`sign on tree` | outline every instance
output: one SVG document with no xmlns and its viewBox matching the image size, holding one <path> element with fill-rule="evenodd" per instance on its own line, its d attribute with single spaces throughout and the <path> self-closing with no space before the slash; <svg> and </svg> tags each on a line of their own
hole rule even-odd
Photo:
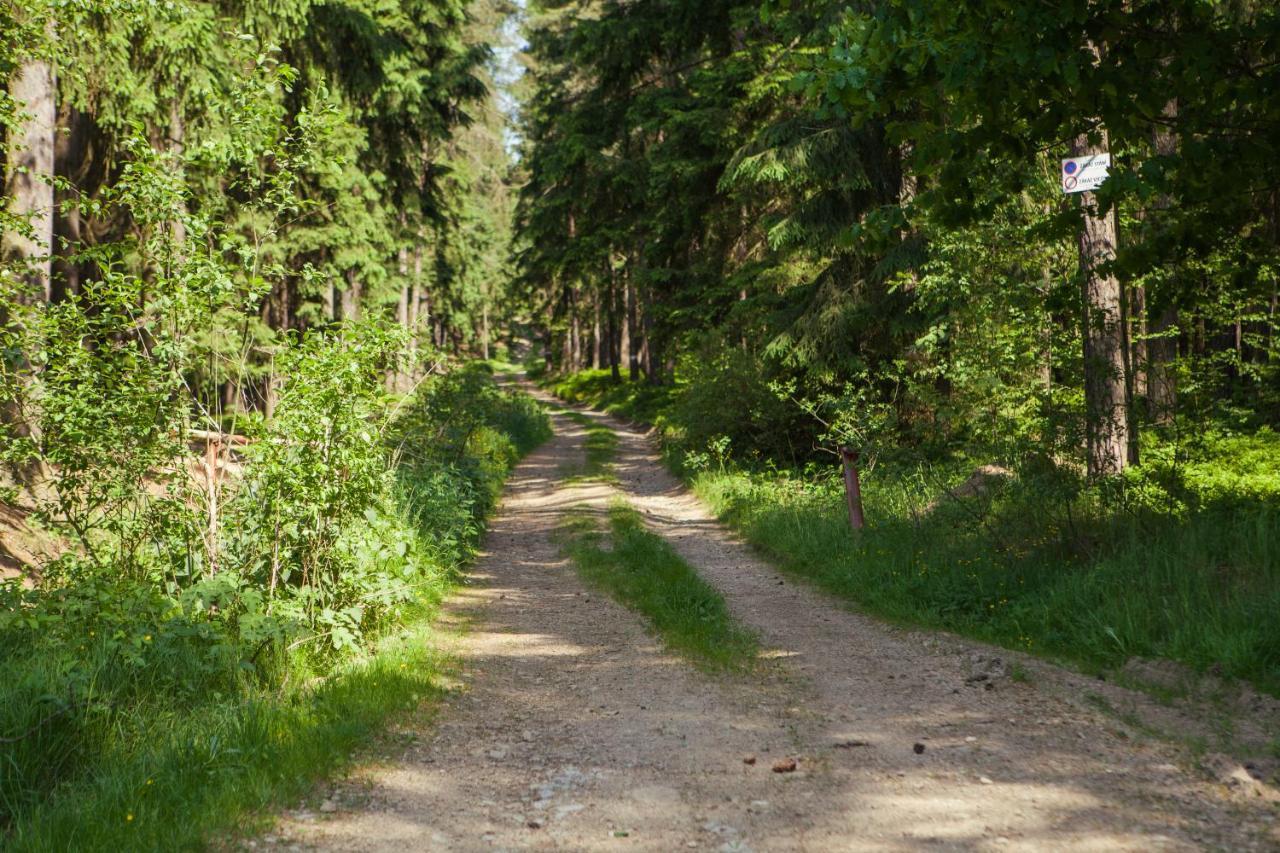
<svg viewBox="0 0 1280 853">
<path fill-rule="evenodd" d="M 1098 153 L 1063 159 L 1062 164 L 1061 179 L 1064 193 L 1078 193 L 1096 190 L 1108 177 L 1111 160 L 1110 153 Z"/>
</svg>

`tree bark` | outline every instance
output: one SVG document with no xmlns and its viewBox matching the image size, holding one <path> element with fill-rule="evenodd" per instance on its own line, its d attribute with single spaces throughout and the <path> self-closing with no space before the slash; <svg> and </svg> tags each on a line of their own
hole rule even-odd
<svg viewBox="0 0 1280 853">
<path fill-rule="evenodd" d="M 593 319 L 591 333 L 591 367 L 598 370 L 603 366 L 602 353 L 602 333 L 601 300 L 598 288 L 592 295 L 592 301 Z"/>
<path fill-rule="evenodd" d="M 83 184 L 90 170 L 85 166 L 89 158 L 89 117 L 72 106 L 60 105 L 58 124 L 65 130 L 57 135 L 55 142 L 55 172 L 69 187 L 64 190 L 55 190 L 54 227 L 54 257 L 50 301 L 59 302 L 81 291 L 84 274 L 83 266 L 75 257 L 83 247 L 83 223 L 78 198 L 84 191 Z"/>
<path fill-rule="evenodd" d="M 11 201 L 9 211 L 29 222 L 30 234 L 7 229 L 2 241 L 4 258 L 16 264 L 23 291 L 22 298 L 31 304 L 50 301 L 52 293 L 52 257 L 54 218 L 54 192 L 53 185 L 56 126 L 56 80 L 51 62 L 42 59 L 24 61 L 10 80 L 9 93 L 24 118 L 11 134 L 7 154 L 6 194 Z"/>
<path fill-rule="evenodd" d="M 182 107 L 181 94 L 174 97 L 170 105 L 170 125 L 168 143 L 168 150 L 173 159 L 173 165 L 175 169 L 179 168 L 185 153 L 185 144 L 186 128 L 185 117 Z M 180 245 L 186 240 L 185 223 L 179 214 L 171 223 L 171 235 L 176 247 Z M 184 203 L 180 213 L 186 213 Z"/>
<path fill-rule="evenodd" d="M 1084 214 L 1079 239 L 1079 259 L 1082 284 L 1082 307 L 1088 473 L 1092 479 L 1118 474 L 1127 467 L 1130 457 L 1130 423 L 1128 401 L 1128 360 L 1122 285 L 1115 276 L 1101 271 L 1101 267 L 1114 258 L 1117 235 L 1114 211 L 1104 215 L 1098 214 L 1094 192 L 1080 193 Z M 1093 146 L 1085 135 L 1077 137 L 1072 147 L 1075 156 L 1106 152 L 1108 135 L 1103 131 L 1100 146 Z"/>
<path fill-rule="evenodd" d="M 617 274 L 610 263 L 607 271 L 608 291 L 607 322 L 608 354 L 612 382 L 620 382 L 620 365 L 622 349 L 618 311 Z"/>
<path fill-rule="evenodd" d="M 629 270 L 624 287 L 624 304 L 625 322 L 623 328 L 623 348 L 627 354 L 628 361 L 629 377 L 633 382 L 638 380 L 640 371 L 639 346 L 639 340 L 638 331 L 636 326 L 637 312 L 635 288 Z"/>
<path fill-rule="evenodd" d="M 1177 401 L 1175 364 L 1178 354 L 1178 330 L 1180 323 L 1176 306 L 1171 301 L 1160 312 L 1151 325 L 1147 348 L 1147 392 L 1150 411 L 1153 421 L 1158 424 L 1167 424 L 1173 421 Z M 1153 134 L 1153 144 L 1158 157 L 1173 157 L 1177 151 L 1177 139 L 1167 125 L 1157 124 Z M 1177 100 L 1169 100 L 1163 111 L 1165 118 L 1176 118 L 1178 111 Z M 1162 195 L 1156 202 L 1156 210 L 1165 210 L 1171 206 L 1171 199 Z"/>
<path fill-rule="evenodd" d="M 341 319 L 347 321 L 354 321 L 359 320 L 361 296 L 361 286 L 355 269 L 348 269 L 345 275 L 347 286 L 340 294 L 340 303 Z"/>
<path fill-rule="evenodd" d="M 581 370 L 583 365 L 582 352 L 582 338 L 580 314 L 580 286 L 575 285 L 568 293 L 567 308 L 570 318 L 568 349 L 569 359 L 569 370 L 576 373 Z"/>
</svg>

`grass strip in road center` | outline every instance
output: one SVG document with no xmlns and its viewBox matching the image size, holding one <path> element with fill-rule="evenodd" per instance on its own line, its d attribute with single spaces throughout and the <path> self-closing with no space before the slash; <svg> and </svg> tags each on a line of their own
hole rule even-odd
<svg viewBox="0 0 1280 853">
<path fill-rule="evenodd" d="M 607 510 L 607 530 L 601 528 L 597 513 L 584 507 L 572 512 L 561 530 L 562 547 L 587 582 L 644 616 L 651 628 L 669 648 L 702 668 L 716 670 L 746 670 L 758 659 L 759 643 L 755 634 L 732 617 L 723 599 L 662 537 L 646 529 L 638 512 L 619 500 Z"/>
<path fill-rule="evenodd" d="M 591 480 L 613 481 L 612 464 L 618 444 L 618 438 L 615 432 L 594 418 L 575 411 L 564 410 L 560 412 L 585 430 L 585 462 L 582 467 L 575 467 L 564 472 L 569 480 Z"/>
</svg>

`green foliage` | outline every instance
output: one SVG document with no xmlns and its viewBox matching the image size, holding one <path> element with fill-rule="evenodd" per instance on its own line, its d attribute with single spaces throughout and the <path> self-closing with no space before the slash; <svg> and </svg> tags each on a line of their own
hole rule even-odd
<svg viewBox="0 0 1280 853">
<path fill-rule="evenodd" d="M 143 676 L 135 676 L 136 701 L 116 694 L 121 685 L 105 658 L 93 657 L 95 680 L 101 687 L 90 706 L 47 721 L 19 747 L 10 747 L 0 789 L 4 791 L 3 814 L 18 817 L 6 839 L 6 850 L 163 850 L 203 848 L 214 835 L 245 828 L 244 816 L 304 797 L 316 778 L 337 770 L 354 749 L 381 731 L 389 717 L 413 712 L 442 694 L 439 678 L 447 669 L 428 630 L 416 620 L 411 627 L 380 642 L 378 654 L 345 664 L 311 689 L 289 688 L 284 693 L 250 686 L 222 690 L 212 683 L 195 699 L 170 698 Z M 37 696 L 60 683 L 61 675 L 37 664 L 6 662 L 0 666 L 5 678 L 5 731 L 31 722 L 10 700 Z M 58 793 L 36 803 L 28 798 L 51 787 Z M 34 702 L 43 711 L 50 709 L 48 699 Z"/>
<path fill-rule="evenodd" d="M 607 531 L 601 531 L 595 518 L 585 509 L 572 516 L 561 532 L 564 548 L 586 580 L 623 604 L 641 613 L 666 646 L 706 669 L 749 670 L 756 662 L 759 649 L 757 637 L 733 618 L 719 593 L 699 577 L 696 571 L 680 558 L 661 537 L 646 530 L 638 513 L 620 502 L 609 507 Z"/>
<path fill-rule="evenodd" d="M 626 380 L 615 382 L 607 370 L 590 370 L 562 376 L 546 376 L 539 379 L 543 386 L 562 399 L 573 404 L 584 404 L 616 416 L 642 422 L 653 422 L 669 403 L 674 392 L 671 387 L 657 387 L 643 383 L 634 383 Z"/>
<path fill-rule="evenodd" d="M 1143 464 L 1129 469 L 1120 481 L 1088 484 L 1077 470 L 1042 456 L 1025 456 L 1014 473 L 969 479 L 986 458 L 951 454 L 929 458 L 870 440 L 860 446 L 876 451 L 861 472 L 868 528 L 856 537 L 850 530 L 838 463 L 811 461 L 802 468 L 778 468 L 721 438 L 700 446 L 688 440 L 683 394 L 697 393 L 677 377 L 678 393 L 654 419 L 673 454 L 668 458 L 725 520 L 782 567 L 884 618 L 962 633 L 1002 645 L 1096 667 L 1121 665 L 1129 656 L 1163 657 L 1251 682 L 1280 695 L 1280 664 L 1276 632 L 1265 614 L 1280 604 L 1280 552 L 1280 441 L 1270 428 L 1242 434 L 1221 428 L 1186 439 L 1151 431 L 1144 437 Z M 591 387 L 593 375 L 562 380 L 555 388 Z M 627 385 L 615 392 L 614 405 L 626 407 L 622 392 L 642 393 L 646 385 Z M 832 423 L 833 440 L 858 439 Z"/>
<path fill-rule="evenodd" d="M 1069 484 L 1025 478 L 984 497 L 953 499 L 939 493 L 960 478 L 929 470 L 881 470 L 863 479 L 871 527 L 856 537 L 849 531 L 840 483 L 834 478 L 817 483 L 793 477 L 707 472 L 695 479 L 696 490 L 751 541 L 783 567 L 877 614 L 894 620 L 959 632 L 1010 647 L 1095 666 L 1120 666 L 1129 656 L 1163 657 L 1251 681 L 1269 692 L 1280 693 L 1280 637 L 1265 614 L 1280 604 L 1277 544 L 1280 540 L 1280 514 L 1276 502 L 1239 497 L 1228 506 L 1217 505 L 1186 516 L 1151 512 L 1149 494 L 1074 493 Z M 1229 470 L 1230 459 L 1215 458 L 1212 465 Z"/>
<path fill-rule="evenodd" d="M 813 454 L 814 424 L 800 408 L 778 390 L 770 366 L 753 354 L 734 348 L 693 354 L 682 360 L 677 374 L 680 379 L 667 421 L 669 437 L 676 438 L 682 447 L 698 450 L 717 445 L 721 456 L 736 449 L 743 461 L 767 459 L 796 465 Z"/>
<path fill-rule="evenodd" d="M 4 673 L 0 720 L 0 813 L 16 849 L 56 849 L 71 837 L 148 850 L 195 844 L 214 828 L 234 824 L 243 812 L 300 792 L 391 714 L 432 695 L 440 661 L 424 642 L 425 621 L 473 550 L 499 485 L 518 457 L 550 433 L 548 418 L 529 398 L 499 390 L 482 370 L 466 369 L 429 379 L 414 397 L 403 401 L 382 438 L 377 428 L 382 377 L 373 370 L 386 340 L 367 331 L 359 336 L 318 337 L 301 344 L 292 359 L 294 389 L 285 389 L 277 424 L 293 424 L 286 432 L 267 432 L 268 445 L 250 453 L 234 516 L 246 520 L 220 569 L 191 582 L 180 566 L 158 580 L 122 573 L 81 560 L 35 591 L 8 584 L 0 587 L 0 672 Z"/>
<path fill-rule="evenodd" d="M 0 584 L 0 834 L 19 849 L 187 848 L 329 769 L 388 713 L 429 694 L 438 663 L 417 638 L 379 657 L 377 644 L 406 619 L 422 622 L 474 548 L 485 517 L 515 459 L 549 434 L 547 417 L 530 399 L 503 392 L 482 372 L 456 369 L 438 348 L 464 349 L 488 331 L 485 265 L 497 270 L 507 237 L 502 196 L 509 162 L 485 64 L 513 6 L 485 0 L 249 4 L 106 1 L 73 4 L 10 3 L 0 14 L 0 69 L 10 81 L 21 67 L 44 62 L 55 70 L 54 173 L 17 176 L 14 147 L 3 151 L 6 197 L 0 229 L 39 240 L 38 221 L 11 212 L 53 208 L 55 242 L 0 257 L 0 451 L 4 499 L 66 548 L 49 565 L 28 566 L 34 585 Z M 0 96 L 0 130 L 7 141 L 40 129 L 9 87 Z M 473 124 L 472 108 L 482 112 L 485 139 L 459 135 Z"/>
<path fill-rule="evenodd" d="M 354 572 L 355 556 L 342 540 L 343 532 L 362 516 L 376 522 L 375 506 L 388 485 L 386 456 L 379 434 L 378 416 L 383 412 L 383 366 L 398 348 L 396 338 L 368 325 L 346 328 L 336 336 L 310 335 L 284 353 L 280 363 L 285 380 L 274 415 L 262 437 L 247 448 L 244 460 L 246 475 L 225 512 L 233 537 L 226 547 L 227 566 L 220 566 L 220 549 L 209 554 L 214 565 L 236 574 L 250 591 L 247 606 L 258 611 L 256 597 L 266 590 L 267 600 L 254 616 L 255 630 L 265 642 L 277 630 L 287 637 L 293 625 L 323 632 L 334 651 L 357 647 L 366 619 L 376 624 L 377 604 L 397 603 L 410 597 L 410 586 L 394 592 L 377 576 L 368 579 Z M 221 576 L 207 580 L 223 601 L 240 586 Z"/>
</svg>

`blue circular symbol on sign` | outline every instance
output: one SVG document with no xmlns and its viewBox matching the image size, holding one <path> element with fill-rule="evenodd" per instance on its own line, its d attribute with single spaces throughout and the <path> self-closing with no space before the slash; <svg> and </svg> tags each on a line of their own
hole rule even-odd
<svg viewBox="0 0 1280 853">
<path fill-rule="evenodd" d="M 1064 164 L 1064 170 L 1067 175 L 1073 175 L 1076 171 L 1079 165 L 1074 161 L 1069 161 Z"/>
</svg>

